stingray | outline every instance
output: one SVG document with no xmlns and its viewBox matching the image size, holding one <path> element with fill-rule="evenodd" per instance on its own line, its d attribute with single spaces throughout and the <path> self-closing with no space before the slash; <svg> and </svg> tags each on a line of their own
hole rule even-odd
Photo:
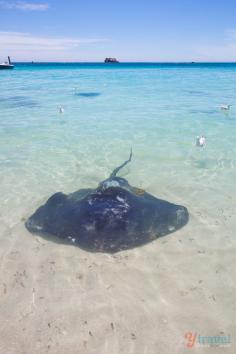
<svg viewBox="0 0 236 354">
<path fill-rule="evenodd" d="M 88 98 L 94 98 L 101 95 L 101 93 L 97 92 L 83 92 L 79 93 L 76 93 L 77 96 Z"/>
<path fill-rule="evenodd" d="M 68 195 L 59 192 L 51 196 L 45 204 L 37 209 L 35 213 L 26 221 L 26 228 L 32 233 L 48 236 L 52 235 L 64 241 L 68 240 L 72 243 L 88 251 L 113 253 L 143 245 L 156 239 L 171 233 L 183 227 L 188 221 L 189 215 L 187 210 L 184 206 L 176 205 L 164 200 L 158 199 L 140 188 L 132 187 L 125 178 L 116 176 L 118 172 L 131 161 L 132 155 L 132 150 L 129 159 L 118 167 L 114 169 L 109 178 L 103 181 L 94 189 L 81 189 Z"/>
</svg>

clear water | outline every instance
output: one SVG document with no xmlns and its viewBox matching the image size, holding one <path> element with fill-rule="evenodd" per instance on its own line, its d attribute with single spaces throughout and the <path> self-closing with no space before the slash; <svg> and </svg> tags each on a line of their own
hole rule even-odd
<svg viewBox="0 0 236 354">
<path fill-rule="evenodd" d="M 0 353 L 10 353 L 95 354 L 102 353 L 126 354 L 163 353 L 188 353 L 185 334 L 190 332 L 208 336 L 223 334 L 235 337 L 235 265 L 236 195 L 235 191 L 236 169 L 236 64 L 196 64 L 192 65 L 162 64 L 124 64 L 114 65 L 92 64 L 65 64 L 35 65 L 18 64 L 13 71 L 0 71 L 0 238 L 1 300 Z M 133 161 L 120 173 L 133 185 L 146 190 L 156 196 L 187 207 L 190 214 L 189 223 L 179 231 L 141 247 L 112 255 L 87 252 L 76 247 L 31 235 L 24 227 L 24 220 L 29 216 L 56 191 L 72 192 L 82 187 L 94 187 L 129 156 L 131 145 L 133 149 Z M 196 135 L 205 134 L 208 144 L 202 149 L 195 146 Z M 234 341 L 230 348 L 220 347 L 221 353 L 236 353 Z M 228 114 L 219 109 L 220 104 L 233 104 Z M 199 353 L 212 353 L 212 347 L 196 347 Z M 65 114 L 58 113 L 61 105 Z"/>
<path fill-rule="evenodd" d="M 132 146 L 134 155 L 132 163 L 121 173 L 132 184 L 144 189 L 157 196 L 187 206 L 192 216 L 197 211 L 206 213 L 211 217 L 220 207 L 233 208 L 235 204 L 236 152 L 236 64 L 123 64 L 115 65 L 93 64 L 18 64 L 13 71 L 0 71 L 0 193 L 1 197 L 0 214 L 1 229 L 11 228 L 30 214 L 55 191 L 71 192 L 82 187 L 93 187 L 108 176 L 113 169 L 127 158 Z M 195 148 L 195 137 L 203 133 L 207 138 L 207 146 L 203 149 Z M 232 104 L 230 111 L 226 114 L 219 109 L 220 104 Z M 59 114 L 59 106 L 64 107 L 64 114 Z"/>
</svg>

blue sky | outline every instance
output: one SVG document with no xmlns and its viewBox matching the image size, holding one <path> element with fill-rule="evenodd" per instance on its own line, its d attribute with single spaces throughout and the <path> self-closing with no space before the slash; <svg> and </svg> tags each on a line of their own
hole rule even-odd
<svg viewBox="0 0 236 354">
<path fill-rule="evenodd" d="M 236 61 L 236 0 L 122 0 L 47 0 L 43 1 L 31 0 L 27 1 L 0 0 L 0 58 L 9 55 L 16 61 L 22 60 L 49 61 L 101 61 L 107 56 L 116 57 L 122 61 Z"/>
</svg>

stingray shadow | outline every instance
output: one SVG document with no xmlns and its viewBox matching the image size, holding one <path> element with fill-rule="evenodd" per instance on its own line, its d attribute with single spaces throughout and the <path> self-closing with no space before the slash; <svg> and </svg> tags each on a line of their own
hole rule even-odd
<svg viewBox="0 0 236 354">
<path fill-rule="evenodd" d="M 219 111 L 215 109 L 204 109 L 206 110 L 202 109 L 204 110 L 200 109 L 192 109 L 188 111 L 193 114 L 208 114 L 210 115 L 218 113 Z"/>
<path fill-rule="evenodd" d="M 209 95 L 208 93 L 203 91 L 197 90 L 185 90 L 184 92 L 190 95 L 197 96 L 205 96 Z"/>
<path fill-rule="evenodd" d="M 7 107 L 12 108 L 18 108 L 22 107 L 29 108 L 34 108 L 39 107 L 39 103 L 26 96 L 8 96 L 10 97 L 6 97 L 0 98 L 0 103 L 2 103 L 6 105 Z"/>
</svg>

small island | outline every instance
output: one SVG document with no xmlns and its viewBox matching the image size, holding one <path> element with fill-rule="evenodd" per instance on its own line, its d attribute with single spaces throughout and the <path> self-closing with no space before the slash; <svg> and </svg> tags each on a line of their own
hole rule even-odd
<svg viewBox="0 0 236 354">
<path fill-rule="evenodd" d="M 119 61 L 115 58 L 105 58 L 104 62 L 107 63 L 119 63 Z"/>
</svg>

